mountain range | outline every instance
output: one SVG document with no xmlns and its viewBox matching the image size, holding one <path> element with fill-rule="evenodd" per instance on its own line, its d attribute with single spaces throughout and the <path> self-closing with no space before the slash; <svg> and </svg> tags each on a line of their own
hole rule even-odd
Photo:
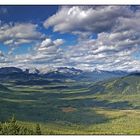
<svg viewBox="0 0 140 140">
<path fill-rule="evenodd" d="M 50 79 L 61 80 L 66 80 L 66 79 L 78 81 L 78 80 L 83 81 L 95 81 L 93 82 L 101 81 L 113 78 L 122 77 L 127 75 L 130 74 L 130 73 L 122 71 L 105 71 L 96 69 L 93 71 L 83 71 L 79 69 L 64 67 L 59 67 L 54 70 L 52 70 L 45 72 L 42 73 L 40 70 L 36 69 L 32 70 L 32 72 L 31 73 L 30 69 L 23 70 L 19 68 L 15 67 L 4 67 L 0 68 L 0 79 L 2 80 L 6 80 L 10 79 L 15 80 L 22 80 L 20 81 L 27 80 L 39 79 L 46 80 Z"/>
<path fill-rule="evenodd" d="M 30 73 L 28 69 L 24 70 L 14 67 L 2 67 L 4 68 L 0 68 L 0 78 L 1 82 L 0 87 L 1 90 L 8 90 L 4 85 L 3 87 L 2 82 L 8 81 L 12 82 L 12 81 L 17 85 L 46 85 L 52 83 L 62 83 L 66 81 L 67 80 L 77 81 L 90 82 L 90 86 L 88 87 L 87 87 L 92 94 L 98 93 L 107 94 L 105 93 L 110 93 L 115 94 L 113 93 L 124 94 L 129 94 L 134 93 L 138 94 L 140 91 L 140 73 L 136 72 L 130 73 L 122 71 L 110 71 L 96 70 L 89 72 L 88 72 L 73 68 L 62 67 L 58 68 L 53 71 L 50 71 L 46 73 L 42 73 L 38 70 L 37 69 L 32 73 Z"/>
</svg>

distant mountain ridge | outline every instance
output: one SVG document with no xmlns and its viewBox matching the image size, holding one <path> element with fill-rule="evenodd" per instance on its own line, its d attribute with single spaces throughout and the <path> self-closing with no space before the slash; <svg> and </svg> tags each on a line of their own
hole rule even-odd
<svg viewBox="0 0 140 140">
<path fill-rule="evenodd" d="M 3 67 L 1 68 L 0 69 L 0 74 L 5 74 L 18 73 L 22 73 L 23 72 L 22 69 L 15 67 Z"/>
<path fill-rule="evenodd" d="M 100 81 L 112 78 L 121 77 L 125 76 L 129 74 L 131 74 L 130 73 L 122 71 L 107 71 L 96 69 L 93 71 L 83 71 L 79 69 L 73 68 L 63 67 L 59 67 L 53 70 L 48 71 L 48 68 L 46 72 L 45 71 L 45 70 L 42 72 L 36 68 L 31 70 L 29 69 L 22 70 L 22 69 L 15 67 L 4 67 L 0 68 L 0 79 L 4 78 L 9 79 L 24 80 L 40 79 L 55 79 L 64 80 L 69 79 L 79 81 L 77 80 L 88 81 Z"/>
</svg>

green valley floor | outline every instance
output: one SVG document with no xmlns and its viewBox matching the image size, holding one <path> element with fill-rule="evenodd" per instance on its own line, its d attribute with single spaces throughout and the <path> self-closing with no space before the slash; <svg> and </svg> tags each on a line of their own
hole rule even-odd
<svg viewBox="0 0 140 140">
<path fill-rule="evenodd" d="M 83 135 L 90 134 L 88 135 L 101 134 L 105 135 L 109 134 L 113 135 L 118 134 L 140 134 L 140 104 L 139 100 L 140 98 L 140 94 L 131 94 L 109 93 L 103 93 L 95 92 L 95 83 L 85 82 L 74 82 L 56 83 L 50 84 L 43 86 L 30 86 L 16 85 L 12 82 L 1 84 L 0 99 L 0 119 L 3 124 L 7 120 L 14 114 L 19 124 L 28 128 L 35 128 L 36 124 L 39 124 L 43 135 L 76 134 Z M 96 89 L 98 88 L 96 84 Z"/>
</svg>

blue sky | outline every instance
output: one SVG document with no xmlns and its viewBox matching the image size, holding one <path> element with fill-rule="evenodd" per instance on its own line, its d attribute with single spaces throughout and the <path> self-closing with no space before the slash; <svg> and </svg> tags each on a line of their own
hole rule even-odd
<svg viewBox="0 0 140 140">
<path fill-rule="evenodd" d="M 10 66 L 14 66 L 24 68 L 52 69 L 58 67 L 73 67 L 84 70 L 92 70 L 96 69 L 109 70 L 123 70 L 132 71 L 140 69 L 140 22 L 140 7 L 138 6 L 67 6 L 50 6 L 0 6 L 0 67 Z"/>
</svg>

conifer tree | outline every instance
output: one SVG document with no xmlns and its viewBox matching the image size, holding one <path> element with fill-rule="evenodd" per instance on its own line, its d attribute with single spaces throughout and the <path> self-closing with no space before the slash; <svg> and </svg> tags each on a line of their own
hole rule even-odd
<svg viewBox="0 0 140 140">
<path fill-rule="evenodd" d="M 36 130 L 35 134 L 37 135 L 41 135 L 41 129 L 39 124 L 36 124 Z"/>
</svg>

